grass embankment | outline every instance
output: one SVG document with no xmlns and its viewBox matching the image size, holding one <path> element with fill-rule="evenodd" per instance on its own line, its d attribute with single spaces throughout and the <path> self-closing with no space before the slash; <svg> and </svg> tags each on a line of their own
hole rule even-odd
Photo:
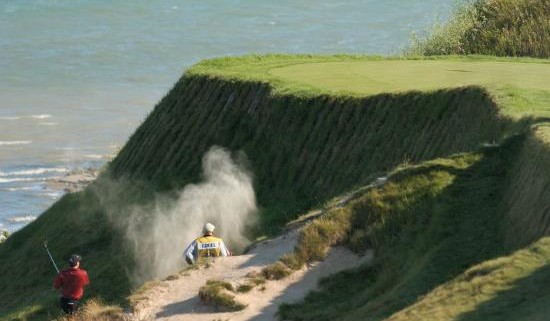
<svg viewBox="0 0 550 321">
<path fill-rule="evenodd" d="M 208 60 L 191 69 L 162 100 L 135 133 L 102 177 L 84 192 L 65 196 L 38 219 L 10 237 L 0 247 L 0 280 L 2 285 L 0 315 L 5 319 L 45 318 L 57 312 L 56 297 L 49 288 L 53 274 L 41 242 L 47 239 L 58 260 L 64 259 L 72 252 L 80 252 L 93 282 L 86 295 L 103 297 L 107 302 L 122 301 L 131 291 L 130 275 L 137 260 L 151 260 L 155 256 L 134 258 L 124 245 L 124 232 L 116 222 L 123 222 L 127 209 L 136 204 L 147 204 L 158 192 L 170 193 L 188 183 L 199 180 L 201 156 L 214 144 L 246 153 L 255 181 L 263 224 L 258 232 L 269 234 L 304 210 L 369 181 L 376 173 L 389 170 L 402 163 L 412 163 L 476 149 L 480 144 L 502 140 L 508 131 L 524 129 L 530 124 L 543 121 L 548 96 L 541 75 L 548 74 L 549 63 L 540 60 L 494 59 L 477 57 L 403 61 L 366 57 L 253 56 L 243 58 Z M 383 78 L 386 72 L 394 74 L 408 64 L 420 68 L 424 62 L 429 71 L 420 83 L 434 82 L 429 88 L 401 87 L 392 88 L 388 83 L 373 83 L 372 79 Z M 484 73 L 494 72 L 499 64 L 516 71 L 527 70 L 533 78 L 515 82 L 516 74 L 500 73 L 498 78 L 478 74 L 479 84 L 468 82 L 468 87 L 452 88 L 465 85 L 462 68 L 471 68 L 470 63 L 476 63 Z M 358 88 L 357 92 L 341 91 L 346 81 L 330 74 L 346 67 L 341 64 L 349 64 L 365 77 L 349 78 L 349 88 Z M 318 68 L 324 68 L 328 75 L 319 85 L 313 75 Z M 146 226 L 148 217 L 131 223 Z M 539 196 L 526 195 L 520 200 L 527 202 Z M 533 175 L 518 169 L 518 178 Z M 444 69 L 449 78 L 443 81 L 439 75 Z M 334 87 L 329 87 L 330 79 L 334 79 Z M 414 79 L 409 75 L 403 75 L 403 79 Z M 509 205 L 512 213 L 516 203 Z"/>
<path fill-rule="evenodd" d="M 264 208 L 264 226 L 278 226 L 294 217 L 297 210 L 304 210 L 357 184 L 365 183 L 374 172 L 387 170 L 407 159 L 414 162 L 446 153 L 468 150 L 483 141 L 498 140 L 505 120 L 498 118 L 494 103 L 484 89 L 477 87 L 452 89 L 452 80 L 441 83 L 437 71 L 463 67 L 459 59 L 433 65 L 426 61 L 433 84 L 429 93 L 398 88 L 390 92 L 387 85 L 354 93 L 341 91 L 330 71 L 338 70 L 342 64 L 333 66 L 331 61 L 338 60 L 355 68 L 362 64 L 384 65 L 388 62 L 369 58 L 347 57 L 301 57 L 271 56 L 213 60 L 200 64 L 189 71 L 143 124 L 113 162 L 111 170 L 115 176 L 151 181 L 161 189 L 177 188 L 198 178 L 201 155 L 213 144 L 244 151 L 249 158 L 255 179 L 259 202 Z M 538 60 L 530 63 L 508 61 L 506 66 L 517 72 L 527 69 L 537 79 L 520 82 L 535 91 L 540 90 L 537 76 L 550 69 L 550 65 Z M 334 80 L 334 88 L 321 88 L 307 81 L 297 81 L 328 64 L 327 77 Z M 348 82 L 359 88 L 372 88 L 371 79 L 366 76 L 359 84 L 354 77 Z M 295 73 L 291 69 L 304 64 L 310 59 L 317 63 Z M 513 82 L 515 77 L 511 73 L 501 75 L 501 83 Z M 462 72 L 454 72 L 455 85 L 462 86 Z M 494 63 L 472 58 L 482 67 Z M 390 70 L 402 69 L 403 64 L 391 65 Z M 452 135 L 447 128 L 454 128 L 461 136 Z M 499 68 L 489 68 L 479 73 L 487 73 Z"/>
<path fill-rule="evenodd" d="M 329 212 L 327 219 L 340 228 L 337 234 L 346 233 L 342 242 L 359 251 L 366 247 L 373 248 L 377 254 L 373 264 L 355 271 L 344 272 L 323 282 L 321 291 L 310 294 L 302 304 L 283 306 L 280 311 L 283 318 L 292 320 L 541 320 L 548 316 L 547 305 L 550 299 L 547 289 L 550 276 L 550 243 L 548 238 L 540 237 L 548 234 L 548 204 L 541 204 L 550 192 L 549 188 L 527 187 L 529 193 L 537 193 L 536 202 L 528 205 L 512 202 L 537 215 L 511 218 L 508 208 L 511 182 L 517 182 L 518 168 L 527 165 L 520 149 L 530 149 L 523 136 L 509 138 L 502 146 L 485 148 L 478 152 L 457 155 L 452 158 L 435 160 L 400 170 L 391 175 L 386 186 L 370 189 L 343 209 L 336 209 Z M 325 230 L 322 225 L 313 230 Z M 338 224 L 339 220 L 352 224 Z M 544 178 L 547 186 L 549 175 Z"/>
<path fill-rule="evenodd" d="M 527 56 L 543 58 L 550 58 L 550 1 L 546 0 L 476 0 L 474 1 L 467 1 L 456 9 L 449 22 L 442 25 L 436 25 L 428 37 L 421 39 L 415 39 L 410 51 L 415 54 L 426 55 L 477 54 L 504 56 Z"/>
</svg>

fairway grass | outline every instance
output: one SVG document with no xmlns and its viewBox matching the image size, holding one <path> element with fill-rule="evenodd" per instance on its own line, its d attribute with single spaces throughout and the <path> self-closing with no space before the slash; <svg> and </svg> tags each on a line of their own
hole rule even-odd
<svg viewBox="0 0 550 321">
<path fill-rule="evenodd" d="M 370 61 L 331 62 L 293 65 L 271 69 L 270 73 L 288 82 L 297 82 L 301 84 L 329 91 L 347 91 L 354 94 L 369 95 L 382 93 L 416 91 L 428 91 L 472 85 L 493 86 L 511 86 L 523 89 L 544 90 L 550 90 L 550 63 L 493 62 L 489 61 L 431 60 L 400 60 Z"/>
</svg>

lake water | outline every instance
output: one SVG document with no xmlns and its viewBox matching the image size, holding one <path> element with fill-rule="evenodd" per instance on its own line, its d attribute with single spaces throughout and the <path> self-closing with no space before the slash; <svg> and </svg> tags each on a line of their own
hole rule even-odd
<svg viewBox="0 0 550 321">
<path fill-rule="evenodd" d="M 48 178 L 62 176 L 71 169 L 102 166 L 114 155 L 157 102 L 189 66 L 204 58 L 255 53 L 362 53 L 387 55 L 399 53 L 408 43 L 412 31 L 423 32 L 437 19 L 445 21 L 452 7 L 453 0 L 288 1 L 200 0 L 191 1 L 145 0 L 120 1 L 92 0 L 2 0 L 0 4 L 0 229 L 15 231 L 34 219 L 60 197 L 64 192 L 47 187 L 44 182 Z"/>
</svg>

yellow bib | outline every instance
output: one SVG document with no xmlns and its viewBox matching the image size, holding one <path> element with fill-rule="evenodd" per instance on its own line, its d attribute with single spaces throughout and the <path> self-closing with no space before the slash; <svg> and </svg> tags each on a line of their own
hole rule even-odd
<svg viewBox="0 0 550 321">
<path fill-rule="evenodd" d="M 213 236 L 204 236 L 196 239 L 197 244 L 198 256 L 200 258 L 211 257 L 215 257 L 220 256 L 221 252 L 220 243 L 221 239 Z"/>
</svg>

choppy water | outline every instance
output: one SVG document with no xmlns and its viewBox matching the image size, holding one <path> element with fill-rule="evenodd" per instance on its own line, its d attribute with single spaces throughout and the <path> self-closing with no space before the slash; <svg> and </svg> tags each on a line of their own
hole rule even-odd
<svg viewBox="0 0 550 321">
<path fill-rule="evenodd" d="M 0 4 L 0 229 L 16 230 L 32 220 L 62 195 L 63 191 L 47 189 L 44 179 L 61 175 L 73 168 L 101 166 L 113 155 L 156 103 L 188 66 L 204 58 L 252 53 L 366 53 L 387 55 L 398 53 L 407 44 L 411 32 L 425 30 L 437 18 L 445 20 L 451 7 L 452 0 L 289 1 L 197 0 L 193 1 L 157 0 L 108 1 L 104 0 L 2 0 Z"/>
</svg>

